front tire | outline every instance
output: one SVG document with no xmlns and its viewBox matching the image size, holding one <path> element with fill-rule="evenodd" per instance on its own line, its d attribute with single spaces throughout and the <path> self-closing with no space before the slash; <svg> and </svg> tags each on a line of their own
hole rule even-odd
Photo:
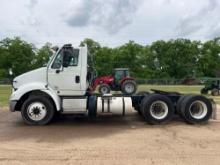
<svg viewBox="0 0 220 165">
<path fill-rule="evenodd" d="M 94 118 L 97 116 L 97 97 L 95 96 L 90 96 L 88 102 L 88 116 L 93 119 Z"/>
<path fill-rule="evenodd" d="M 103 95 L 106 94 L 110 93 L 110 89 L 111 90 L 108 84 L 101 84 L 99 87 L 99 93 Z"/>
<path fill-rule="evenodd" d="M 41 96 L 31 96 L 25 101 L 21 109 L 21 114 L 23 119 L 26 124 L 33 125 L 45 125 L 49 123 L 53 118 L 55 114 L 55 108 L 53 104 L 49 98 Z"/>
</svg>

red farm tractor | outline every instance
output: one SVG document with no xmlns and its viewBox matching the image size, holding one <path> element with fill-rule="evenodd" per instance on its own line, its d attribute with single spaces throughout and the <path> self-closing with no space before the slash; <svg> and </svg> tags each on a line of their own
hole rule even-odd
<svg viewBox="0 0 220 165">
<path fill-rule="evenodd" d="M 129 70 L 128 68 L 116 68 L 112 76 L 108 76 L 98 77 L 93 81 L 92 85 L 92 89 L 96 91 L 96 87 L 99 86 L 99 93 L 104 94 L 110 93 L 111 90 L 116 91 L 122 91 L 123 94 L 130 95 L 135 93 L 137 89 L 137 85 L 134 78 L 130 77 Z"/>
</svg>

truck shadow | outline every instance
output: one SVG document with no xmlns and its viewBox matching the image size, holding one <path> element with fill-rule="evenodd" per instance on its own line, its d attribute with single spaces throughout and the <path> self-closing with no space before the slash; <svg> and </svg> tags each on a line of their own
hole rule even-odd
<svg viewBox="0 0 220 165">
<path fill-rule="evenodd" d="M 16 120 L 5 122 L 5 126 L 2 125 L 2 129 L 4 126 L 5 128 L 1 130 L 0 141 L 8 140 L 7 141 L 13 140 L 26 139 L 33 139 L 37 142 L 50 142 L 63 143 L 63 141 L 70 141 L 77 140 L 85 138 L 103 138 L 107 136 L 112 136 L 115 134 L 131 131 L 138 131 L 143 129 L 143 131 L 151 130 L 157 128 L 161 128 L 168 129 L 173 126 L 182 125 L 189 126 L 178 117 L 175 117 L 172 121 L 167 124 L 163 125 L 151 125 L 146 123 L 143 118 L 136 113 L 128 115 L 124 117 L 120 116 L 101 116 L 96 119 L 91 120 L 86 117 L 60 116 L 60 118 L 53 122 L 49 125 L 45 126 L 30 126 L 25 124 L 22 120 L 19 115 L 18 115 Z"/>
</svg>

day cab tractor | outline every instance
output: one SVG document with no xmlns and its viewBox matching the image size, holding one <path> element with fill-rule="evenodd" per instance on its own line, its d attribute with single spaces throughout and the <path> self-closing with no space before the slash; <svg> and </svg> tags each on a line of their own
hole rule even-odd
<svg viewBox="0 0 220 165">
<path fill-rule="evenodd" d="M 211 91 L 211 95 L 213 96 L 217 96 L 219 95 L 220 85 L 220 78 L 209 78 L 205 80 L 204 79 L 204 83 L 205 87 L 201 89 L 201 94 L 208 94 L 209 91 Z"/>
<path fill-rule="evenodd" d="M 204 96 L 200 95 L 185 95 L 175 92 L 166 92 L 153 89 L 151 93 L 146 92 L 130 95 L 121 94 L 117 95 L 108 94 L 100 95 L 93 93 L 89 90 L 93 78 L 92 73 L 90 61 L 91 56 L 88 52 L 87 47 L 74 47 L 70 44 L 61 47 L 52 57 L 49 61 L 46 67 L 36 69 L 23 74 L 15 78 L 12 85 L 13 89 L 9 103 L 11 112 L 20 112 L 24 122 L 30 125 L 45 125 L 51 122 L 58 114 L 67 115 L 74 115 L 87 117 L 91 120 L 94 120 L 99 117 L 105 115 L 109 116 L 114 115 L 120 115 L 124 116 L 131 113 L 133 111 L 138 111 L 145 121 L 151 124 L 160 124 L 168 122 L 176 115 L 178 115 L 188 123 L 195 124 L 207 122 L 211 117 L 214 107 L 212 101 Z"/>
<path fill-rule="evenodd" d="M 95 79 L 92 84 L 92 89 L 95 90 L 99 85 L 99 90 L 98 88 L 99 93 L 104 94 L 110 93 L 111 90 L 116 91 L 122 91 L 123 94 L 130 95 L 135 93 L 137 89 L 137 85 L 134 78 L 130 77 L 129 69 L 127 68 L 116 68 L 112 76 L 107 76 L 99 77 L 95 78 Z"/>
</svg>

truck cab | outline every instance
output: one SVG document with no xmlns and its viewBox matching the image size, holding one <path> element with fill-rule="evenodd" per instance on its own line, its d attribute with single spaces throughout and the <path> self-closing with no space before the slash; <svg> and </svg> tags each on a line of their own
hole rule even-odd
<svg viewBox="0 0 220 165">
<path fill-rule="evenodd" d="M 13 89 L 12 94 L 10 98 L 10 111 L 21 111 L 24 107 L 25 102 L 29 99 L 35 97 L 41 97 L 49 102 L 51 102 L 51 106 L 58 111 L 62 111 L 65 113 L 70 113 L 76 111 L 83 114 L 86 110 L 86 101 L 87 103 L 86 93 L 89 85 L 89 81 L 87 75 L 87 71 L 88 67 L 87 62 L 88 54 L 87 47 L 81 47 L 75 48 L 68 44 L 60 48 L 51 58 L 46 67 L 43 67 L 23 74 L 17 77 L 13 81 Z M 47 108 L 38 102 L 41 101 L 37 101 L 31 105 L 30 109 L 27 114 L 31 115 L 34 111 L 34 109 Z M 37 113 L 35 113 L 37 119 Z M 34 120 L 34 116 L 32 119 Z"/>
</svg>

